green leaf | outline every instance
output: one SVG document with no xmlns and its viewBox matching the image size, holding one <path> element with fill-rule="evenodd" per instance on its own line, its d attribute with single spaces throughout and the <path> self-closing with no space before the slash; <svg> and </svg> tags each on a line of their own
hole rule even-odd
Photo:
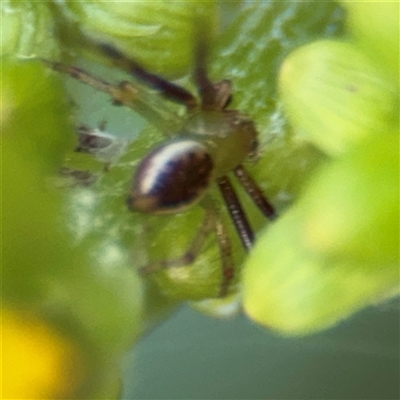
<svg viewBox="0 0 400 400">
<path fill-rule="evenodd" d="M 398 89 L 393 83 L 360 48 L 351 43 L 328 40 L 322 40 L 301 47 L 289 55 L 282 65 L 279 77 L 279 87 L 285 110 L 300 139 L 305 139 L 332 156 L 343 153 L 356 144 L 367 135 L 390 132 L 399 127 L 398 102 Z"/>
<path fill-rule="evenodd" d="M 48 4 L 41 2 L 30 2 L 5 0 L 1 2 L 1 13 L 2 29 L 1 48 L 0 55 L 5 56 L 17 55 L 20 57 L 28 57 L 41 56 L 43 57 L 58 56 L 58 43 L 54 34 L 55 26 L 52 14 Z"/>
<path fill-rule="evenodd" d="M 56 176 L 72 143 L 73 134 L 68 123 L 69 111 L 63 99 L 63 93 L 58 81 L 38 62 L 14 63 L 3 59 L 2 116 L 2 166 L 3 251 L 2 256 L 2 287 L 3 305 L 12 311 L 38 316 L 70 339 L 81 352 L 82 365 L 76 365 L 87 379 L 81 389 L 83 397 L 103 396 L 110 387 L 115 388 L 116 375 L 109 372 L 141 332 L 141 309 L 143 293 L 139 280 L 128 267 L 119 253 L 107 252 L 107 263 L 99 263 L 99 257 L 106 255 L 89 252 L 89 245 L 77 243 L 61 213 L 64 193 L 52 185 L 52 178 Z M 104 250 L 113 250 L 112 244 Z M 105 376 L 115 379 L 112 383 Z"/>
<path fill-rule="evenodd" d="M 340 1 L 347 12 L 349 33 L 355 38 L 357 43 L 376 63 L 382 70 L 389 74 L 390 78 L 398 85 L 399 81 L 399 48 L 400 26 L 399 20 L 400 12 L 400 5 L 398 1 L 392 1 L 378 0 L 371 2 L 358 2 Z"/>
<path fill-rule="evenodd" d="M 192 48 L 200 29 L 203 34 L 207 34 L 211 38 L 216 31 L 217 25 L 217 4 L 215 0 L 211 0 L 204 3 L 186 0 L 177 2 L 164 1 L 150 2 L 136 0 L 128 2 L 103 1 L 85 2 L 67 1 L 58 3 L 61 18 L 65 18 L 67 22 L 64 38 L 70 42 L 72 46 L 79 48 L 83 53 L 87 51 L 85 40 L 70 41 L 67 36 L 75 36 L 76 25 L 88 36 L 104 42 L 110 42 L 126 54 L 132 56 L 142 64 L 151 68 L 154 72 L 177 76 L 181 75 L 191 67 L 193 59 Z"/>
<path fill-rule="evenodd" d="M 398 136 L 381 133 L 388 136 L 374 136 L 367 140 L 337 161 L 327 163 L 312 181 L 300 201 L 260 238 L 247 263 L 244 275 L 244 307 L 249 316 L 265 326 L 287 335 L 304 335 L 326 328 L 362 308 L 398 293 L 399 283 L 399 179 Z"/>
<path fill-rule="evenodd" d="M 345 2 L 349 11 L 351 28 L 358 39 L 351 42 L 319 41 L 301 47 L 287 57 L 280 72 L 280 93 L 298 139 L 305 139 L 337 159 L 325 163 L 294 206 L 269 230 L 261 236 L 247 264 L 244 275 L 244 307 L 249 316 L 260 323 L 286 335 L 306 335 L 331 326 L 361 309 L 398 294 L 399 282 L 399 160 L 398 113 L 399 95 L 397 79 L 388 71 L 393 63 L 387 61 L 396 53 L 393 46 L 399 36 L 391 34 L 398 29 L 398 14 L 391 16 L 392 4 L 377 1 L 365 8 Z M 392 38 L 384 44 L 384 39 L 388 34 Z"/>
</svg>

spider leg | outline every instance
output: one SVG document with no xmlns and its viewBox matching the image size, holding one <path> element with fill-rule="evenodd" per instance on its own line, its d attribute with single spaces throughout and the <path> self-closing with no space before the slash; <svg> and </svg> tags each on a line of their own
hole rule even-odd
<svg viewBox="0 0 400 400">
<path fill-rule="evenodd" d="M 224 297 L 228 294 L 229 285 L 231 281 L 234 277 L 234 266 L 232 256 L 232 247 L 228 232 L 222 220 L 219 218 L 214 222 L 216 222 L 215 226 L 220 253 L 222 263 L 223 273 L 223 278 L 222 283 L 220 288 L 219 297 Z"/>
<path fill-rule="evenodd" d="M 106 56 L 112 59 L 114 65 L 126 71 L 131 75 L 148 86 L 158 91 L 165 98 L 172 101 L 186 106 L 188 110 L 194 110 L 197 106 L 197 102 L 195 97 L 188 91 L 182 87 L 166 80 L 160 76 L 152 73 L 143 68 L 139 63 L 134 60 L 129 58 L 119 50 L 108 44 L 99 43 L 97 46 Z"/>
<path fill-rule="evenodd" d="M 200 253 L 206 240 L 211 233 L 215 231 L 221 255 L 223 274 L 222 282 L 218 296 L 223 298 L 227 294 L 230 283 L 234 276 L 234 266 L 232 257 L 231 244 L 228 233 L 223 222 L 219 216 L 217 209 L 211 201 L 204 200 L 203 205 L 205 209 L 205 215 L 201 226 L 192 241 L 187 251 L 179 257 L 167 260 L 161 260 L 153 262 L 145 266 L 140 269 L 140 275 L 146 275 L 167 268 L 181 267 L 186 266 L 194 262 Z"/>
<path fill-rule="evenodd" d="M 214 103 L 213 108 L 216 110 L 224 110 L 230 103 L 232 99 L 232 82 L 229 80 L 225 79 L 215 84 L 214 85 L 215 92 L 214 99 Z"/>
<path fill-rule="evenodd" d="M 278 216 L 274 208 L 268 201 L 265 197 L 262 190 L 252 178 L 246 169 L 243 165 L 240 165 L 234 169 L 234 173 L 243 187 L 252 199 L 257 206 L 265 216 L 271 220 L 274 220 Z"/>
<path fill-rule="evenodd" d="M 195 58 L 195 62 L 194 79 L 198 89 L 200 95 L 202 100 L 202 109 L 213 108 L 215 95 L 215 90 L 212 82 L 208 79 L 207 64 L 207 51 L 206 46 L 205 39 L 203 39 L 198 42 L 196 50 Z"/>
<path fill-rule="evenodd" d="M 254 233 L 239 200 L 229 179 L 227 176 L 223 176 L 217 179 L 218 185 L 223 196 L 224 200 L 228 207 L 229 212 L 244 247 L 248 251 L 252 248 L 254 241 Z"/>
<path fill-rule="evenodd" d="M 226 79 L 214 84 L 211 81 L 208 76 L 207 67 L 207 52 L 206 39 L 202 38 L 197 45 L 195 61 L 194 79 L 202 100 L 202 109 L 219 110 L 223 110 L 228 104 L 231 97 L 232 89 L 232 82 Z"/>
<path fill-rule="evenodd" d="M 114 85 L 78 67 L 65 65 L 59 62 L 55 62 L 45 59 L 41 59 L 42 62 L 53 70 L 66 74 L 77 80 L 109 95 L 113 98 L 114 103 L 131 107 L 131 105 L 136 99 L 138 95 L 138 90 L 132 85 L 127 82 L 122 82 L 118 85 Z"/>
<path fill-rule="evenodd" d="M 43 63 L 53 70 L 63 73 L 83 83 L 107 94 L 112 98 L 114 104 L 126 106 L 139 113 L 168 136 L 177 129 L 177 122 L 179 119 L 170 105 L 158 98 L 154 98 L 153 94 L 146 91 L 142 88 L 126 81 L 122 81 L 117 84 L 113 84 L 78 67 L 66 65 L 59 62 L 55 62 L 44 59 L 40 59 Z"/>
</svg>

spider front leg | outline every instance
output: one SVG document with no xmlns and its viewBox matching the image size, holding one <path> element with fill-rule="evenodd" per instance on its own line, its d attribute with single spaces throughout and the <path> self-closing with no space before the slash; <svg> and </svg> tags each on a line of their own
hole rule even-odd
<svg viewBox="0 0 400 400">
<path fill-rule="evenodd" d="M 42 62 L 53 70 L 66 74 L 75 79 L 81 82 L 107 94 L 112 98 L 114 103 L 120 105 L 125 105 L 129 107 L 134 102 L 138 95 L 138 90 L 133 85 L 128 82 L 123 81 L 116 85 L 114 85 L 109 82 L 102 79 L 101 78 L 89 73 L 83 69 L 73 66 L 65 65 L 59 62 L 55 62 L 43 59 Z"/>
<path fill-rule="evenodd" d="M 232 257 L 232 251 L 231 242 L 225 225 L 219 214 L 217 208 L 210 199 L 206 199 L 201 203 L 205 210 L 205 215 L 201 226 L 192 241 L 187 251 L 179 257 L 171 259 L 155 261 L 145 266 L 140 269 L 140 274 L 144 276 L 154 272 L 169 268 L 174 268 L 183 267 L 193 263 L 201 253 L 205 242 L 211 233 L 215 232 L 220 252 L 222 265 L 222 281 L 218 295 L 220 297 L 224 297 L 227 295 L 230 283 L 234 277 L 234 265 Z"/>
<path fill-rule="evenodd" d="M 76 80 L 110 96 L 114 105 L 120 105 L 128 107 L 141 115 L 168 136 L 170 136 L 171 132 L 175 132 L 180 125 L 180 120 L 176 113 L 176 111 L 171 105 L 156 96 L 147 89 L 139 85 L 134 84 L 128 81 L 121 81 L 115 84 L 109 82 L 96 75 L 92 74 L 81 68 L 43 59 L 41 61 L 50 68 L 54 70 L 67 75 Z"/>
<path fill-rule="evenodd" d="M 209 79 L 207 69 L 207 46 L 205 40 L 200 40 L 197 46 L 195 54 L 196 62 L 194 73 L 194 80 L 198 89 L 198 91 L 202 100 L 201 107 L 204 110 L 216 110 L 220 111 L 226 108 L 229 104 L 232 98 L 232 84 L 230 80 L 225 79 L 218 83 L 214 83 Z"/>
<path fill-rule="evenodd" d="M 112 60 L 113 64 L 118 67 L 127 72 L 150 87 L 157 90 L 160 95 L 169 100 L 183 105 L 190 111 L 197 108 L 197 100 L 191 93 L 184 88 L 171 82 L 156 74 L 151 73 L 144 68 L 135 60 L 126 56 L 123 52 L 112 46 L 107 44 L 93 42 L 94 45 L 108 57 Z"/>
<path fill-rule="evenodd" d="M 254 237 L 254 233 L 252 229 L 245 213 L 234 189 L 227 175 L 222 177 L 218 178 L 217 182 L 224 200 L 227 206 L 228 206 L 228 210 L 244 247 L 249 252 L 253 246 L 255 238 Z"/>
</svg>

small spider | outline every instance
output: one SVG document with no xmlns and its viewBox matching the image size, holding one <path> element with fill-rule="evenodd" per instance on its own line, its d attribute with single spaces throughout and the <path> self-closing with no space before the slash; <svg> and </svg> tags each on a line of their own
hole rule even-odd
<svg viewBox="0 0 400 400">
<path fill-rule="evenodd" d="M 226 296 L 234 273 L 231 243 L 225 224 L 216 205 L 208 193 L 211 185 L 216 183 L 228 208 L 231 217 L 244 248 L 249 252 L 254 242 L 254 233 L 240 203 L 228 176 L 232 172 L 263 214 L 271 220 L 277 216 L 273 207 L 264 196 L 262 191 L 252 178 L 242 163 L 248 157 L 254 156 L 257 150 L 257 131 L 252 120 L 240 111 L 227 109 L 232 97 L 232 82 L 225 79 L 217 83 L 212 83 L 208 78 L 206 66 L 206 53 L 204 41 L 197 44 L 195 58 L 194 81 L 198 89 L 200 100 L 184 88 L 159 76 L 145 70 L 141 65 L 110 45 L 91 41 L 92 47 L 109 57 L 115 65 L 126 71 L 142 83 L 156 90 L 163 98 L 185 106 L 187 111 L 187 118 L 175 134 L 150 151 L 139 164 L 135 172 L 127 203 L 130 210 L 153 214 L 173 214 L 182 212 L 196 204 L 204 208 L 205 214 L 203 221 L 186 252 L 178 258 L 153 262 L 141 268 L 140 272 L 145 275 L 161 269 L 183 266 L 193 263 L 201 251 L 206 238 L 214 231 L 220 250 L 222 266 L 222 281 L 219 293 L 220 298 Z M 43 60 L 48 66 L 110 95 L 114 104 L 136 108 L 132 106 L 143 100 L 137 87 L 131 83 L 124 81 L 114 85 L 79 68 L 45 60 Z M 90 137 L 91 141 L 84 142 L 99 142 Z"/>
</svg>

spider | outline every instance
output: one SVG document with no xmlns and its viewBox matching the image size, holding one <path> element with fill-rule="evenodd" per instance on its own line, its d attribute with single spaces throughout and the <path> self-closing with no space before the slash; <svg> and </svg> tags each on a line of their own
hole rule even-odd
<svg viewBox="0 0 400 400">
<path fill-rule="evenodd" d="M 227 109 L 232 99 L 232 82 L 226 79 L 216 83 L 211 82 L 207 74 L 205 41 L 199 41 L 195 49 L 193 78 L 198 90 L 199 101 L 191 92 L 176 84 L 148 71 L 137 62 L 109 44 L 90 41 L 93 48 L 109 58 L 114 65 L 124 70 L 143 84 L 157 91 L 160 96 L 166 100 L 183 105 L 186 109 L 186 119 L 173 135 L 167 133 L 167 139 L 147 154 L 141 161 L 135 171 L 126 204 L 130 210 L 149 214 L 174 214 L 182 212 L 197 204 L 205 210 L 204 219 L 187 250 L 180 257 L 153 262 L 141 268 L 139 273 L 146 275 L 162 269 L 190 265 L 200 253 L 207 237 L 214 232 L 219 246 L 222 268 L 222 278 L 218 296 L 223 297 L 227 295 L 230 283 L 234 276 L 234 268 L 231 242 L 226 226 L 214 201 L 209 194 L 210 185 L 217 184 L 243 246 L 248 251 L 252 248 L 254 241 L 254 233 L 227 174 L 233 173 L 241 185 L 264 215 L 272 221 L 278 215 L 242 163 L 248 157 L 255 156 L 258 144 L 257 139 L 258 133 L 252 120 L 240 111 Z M 137 86 L 125 80 L 114 85 L 79 68 L 52 61 L 42 60 L 52 69 L 69 75 L 73 78 L 110 95 L 114 104 L 137 108 L 137 104 L 144 101 Z M 87 146 L 98 143 L 94 137 L 82 137 Z M 147 115 L 150 123 L 155 122 Z"/>
</svg>

